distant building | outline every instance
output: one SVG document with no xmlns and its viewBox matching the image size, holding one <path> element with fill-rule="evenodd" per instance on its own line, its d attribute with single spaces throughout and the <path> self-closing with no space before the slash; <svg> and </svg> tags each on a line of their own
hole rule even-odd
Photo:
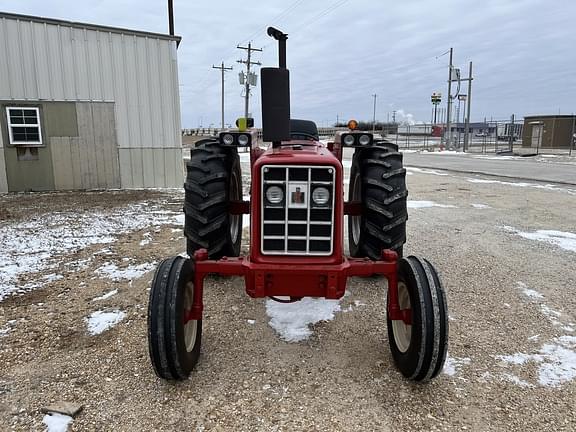
<svg viewBox="0 0 576 432">
<path fill-rule="evenodd" d="M 564 148 L 568 149 L 572 145 L 576 131 L 576 116 L 572 115 L 539 115 L 537 116 L 528 116 L 524 118 L 524 131 L 522 143 L 522 147 L 541 148 Z"/>
<path fill-rule="evenodd" d="M 60 190 L 116 188 L 181 187 L 183 179 L 179 92 L 176 52 L 180 37 L 0 12 L 0 192 L 35 190 Z"/>
</svg>

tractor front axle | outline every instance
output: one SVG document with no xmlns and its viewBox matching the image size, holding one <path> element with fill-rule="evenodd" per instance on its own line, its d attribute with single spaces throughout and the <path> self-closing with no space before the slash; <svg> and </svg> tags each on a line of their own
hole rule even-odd
<svg viewBox="0 0 576 432">
<path fill-rule="evenodd" d="M 398 303 L 397 268 L 398 254 L 391 250 L 383 250 L 381 260 L 375 261 L 365 258 L 353 258 L 345 257 L 342 263 L 334 265 L 316 264 L 311 265 L 277 264 L 265 264 L 252 262 L 246 257 L 230 258 L 224 257 L 218 260 L 209 260 L 205 248 L 195 251 L 193 259 L 189 261 L 193 267 L 194 281 L 194 291 L 192 307 L 185 314 L 185 321 L 202 319 L 203 303 L 203 285 L 206 275 L 213 274 L 243 276 L 247 294 L 253 298 L 285 296 L 294 297 L 323 297 L 327 299 L 339 299 L 344 295 L 348 278 L 355 276 L 370 276 L 375 274 L 384 276 L 388 281 L 388 315 L 390 319 L 403 321 L 410 325 L 410 310 L 401 310 Z"/>
</svg>

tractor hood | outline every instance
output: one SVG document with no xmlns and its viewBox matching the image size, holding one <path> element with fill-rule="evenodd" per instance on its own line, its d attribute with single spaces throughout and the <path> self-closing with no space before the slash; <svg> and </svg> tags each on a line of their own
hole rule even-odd
<svg viewBox="0 0 576 432">
<path fill-rule="evenodd" d="M 257 165 L 268 164 L 288 164 L 317 165 L 340 165 L 338 159 L 328 150 L 324 144 L 305 140 L 296 140 L 288 142 L 283 142 L 280 147 L 271 147 L 267 150 L 263 152 L 257 161 Z"/>
</svg>

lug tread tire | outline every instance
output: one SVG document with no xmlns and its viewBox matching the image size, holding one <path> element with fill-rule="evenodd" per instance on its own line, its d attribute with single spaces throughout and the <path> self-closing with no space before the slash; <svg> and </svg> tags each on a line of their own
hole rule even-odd
<svg viewBox="0 0 576 432">
<path fill-rule="evenodd" d="M 352 233 L 352 217 L 348 217 L 350 254 L 354 257 L 368 257 L 374 260 L 380 259 L 382 249 L 393 249 L 402 257 L 404 243 L 406 239 L 406 222 L 408 218 L 407 207 L 406 171 L 402 163 L 402 154 L 397 151 L 396 145 L 383 141 L 378 141 L 375 146 L 364 149 L 357 149 L 353 158 L 349 188 L 349 197 L 353 197 L 354 180 L 358 175 L 362 184 L 361 201 L 363 205 L 360 226 L 360 236 L 356 245 Z"/>
<path fill-rule="evenodd" d="M 241 199 L 242 187 L 239 157 L 235 148 L 223 148 L 216 139 L 206 139 L 198 142 L 197 146 L 191 150 L 191 160 L 186 164 L 187 174 L 185 185 L 185 202 L 184 206 L 185 220 L 185 227 L 184 232 L 187 239 L 187 254 L 192 257 L 195 251 L 201 248 L 207 248 L 209 259 L 218 259 L 224 256 L 238 256 L 240 251 L 242 224 L 239 223 L 235 242 L 230 232 L 231 217 L 229 210 L 231 182 L 236 181 L 236 189 L 240 196 L 235 198 Z"/>
<path fill-rule="evenodd" d="M 406 352 L 401 352 L 396 345 L 392 323 L 391 319 L 387 319 L 389 343 L 395 363 L 404 376 L 414 381 L 425 382 L 433 378 L 439 374 L 445 362 L 448 342 L 448 317 L 446 299 L 440 280 L 433 266 L 428 261 L 412 256 L 399 260 L 399 280 L 404 281 L 409 292 L 412 314 L 412 330 L 410 343 Z"/>
</svg>

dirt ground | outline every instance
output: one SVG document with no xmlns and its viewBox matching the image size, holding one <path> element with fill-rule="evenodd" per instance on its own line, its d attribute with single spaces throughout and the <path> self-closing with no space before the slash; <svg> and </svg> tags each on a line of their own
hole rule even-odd
<svg viewBox="0 0 576 432">
<path fill-rule="evenodd" d="M 561 247 L 523 234 L 546 230 L 576 234 L 575 195 L 561 187 L 556 190 L 483 182 L 477 177 L 413 170 L 408 177 L 411 204 L 406 253 L 428 257 L 440 270 L 448 295 L 450 315 L 449 359 L 444 373 L 426 385 L 407 382 L 394 367 L 388 347 L 385 314 L 385 282 L 377 278 L 353 279 L 334 319 L 314 325 L 312 337 L 300 343 L 285 343 L 269 325 L 264 301 L 246 297 L 241 279 L 212 277 L 206 285 L 203 341 L 200 362 L 188 381 L 174 384 L 156 378 L 148 358 L 146 315 L 151 271 L 133 280 L 113 280 L 98 271 L 107 262 L 119 267 L 154 262 L 186 250 L 178 220 L 119 234 L 106 245 L 96 243 L 52 258 L 53 267 L 24 276 L 16 283 L 24 285 L 55 272 L 64 276 L 30 292 L 7 297 L 0 304 L 0 375 L 0 430 L 43 430 L 41 407 L 63 400 L 77 402 L 85 407 L 68 428 L 73 431 L 209 431 L 403 431 L 462 430 L 485 431 L 576 431 L 576 296 L 576 249 L 570 250 L 569 238 Z M 0 196 L 0 230 L 25 221 L 32 212 L 38 217 L 55 213 L 100 214 L 144 202 L 151 208 L 177 215 L 181 210 L 181 192 L 139 192 L 67 193 Z M 127 316 L 114 327 L 96 336 L 88 334 L 84 319 L 96 310 L 123 310 Z M 103 300 L 93 300 L 116 288 L 118 293 Z"/>
</svg>

